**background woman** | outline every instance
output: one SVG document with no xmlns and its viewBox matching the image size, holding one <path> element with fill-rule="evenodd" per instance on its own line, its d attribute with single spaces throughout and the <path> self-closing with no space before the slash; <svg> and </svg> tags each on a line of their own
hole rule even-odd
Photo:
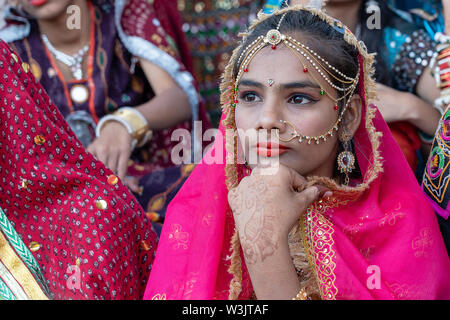
<svg viewBox="0 0 450 320">
<path fill-rule="evenodd" d="M 450 1 L 444 0 L 442 2 L 443 11 L 435 15 L 435 19 L 421 21 L 435 38 L 437 42 L 436 51 L 436 59 L 433 70 L 437 80 L 437 84 L 441 91 L 440 96 L 435 102 L 440 104 L 445 110 L 436 132 L 431 150 L 425 170 L 422 183 L 424 191 L 436 212 L 439 223 L 449 255 L 450 257 L 450 210 L 449 206 L 450 196 L 447 182 L 450 175 L 448 164 L 450 159 L 448 152 L 449 145 L 448 142 L 450 133 L 448 130 L 449 117 L 450 117 L 449 109 L 450 99 L 449 90 L 450 86 L 446 80 L 450 75 L 447 62 L 450 51 L 450 39 L 448 35 L 450 34 Z M 445 24 L 440 22 L 445 20 Z"/>
<path fill-rule="evenodd" d="M 177 129 L 193 130 L 193 121 L 202 120 L 203 130 L 210 126 L 197 93 L 195 82 L 191 74 L 192 64 L 181 28 L 181 19 L 177 10 L 176 1 L 154 1 L 132 0 L 126 1 L 92 0 L 41 0 L 37 1 L 19 0 L 17 6 L 9 8 L 6 13 L 7 26 L 0 31 L 0 37 L 9 43 L 18 54 L 29 64 L 34 75 L 40 81 L 86 148 L 108 167 L 136 193 L 141 204 L 147 211 L 157 211 L 163 208 L 165 199 L 175 190 L 189 172 L 189 167 L 180 167 L 158 173 L 156 177 L 148 174 L 164 168 L 174 167 L 171 152 L 178 141 L 171 141 L 172 132 Z M 199 133 L 191 140 L 197 151 L 201 148 Z"/>
</svg>

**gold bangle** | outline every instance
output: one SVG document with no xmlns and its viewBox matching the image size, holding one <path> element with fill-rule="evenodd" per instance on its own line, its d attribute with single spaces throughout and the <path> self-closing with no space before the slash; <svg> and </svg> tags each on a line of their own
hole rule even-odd
<svg viewBox="0 0 450 320">
<path fill-rule="evenodd" d="M 150 132 L 148 123 L 143 116 L 139 115 L 137 110 L 135 110 L 129 107 L 123 107 L 116 111 L 113 115 L 119 117 L 125 121 L 130 124 L 133 129 L 132 137 L 138 141 L 137 145 L 141 145 L 144 138 L 148 137 Z"/>
<path fill-rule="evenodd" d="M 302 288 L 299 292 L 296 297 L 292 298 L 292 300 L 310 300 L 310 299 L 307 294 L 305 288 Z"/>
<path fill-rule="evenodd" d="M 438 61 L 449 56 L 450 56 L 450 49 L 445 49 L 447 50 L 438 55 L 437 59 Z"/>
</svg>

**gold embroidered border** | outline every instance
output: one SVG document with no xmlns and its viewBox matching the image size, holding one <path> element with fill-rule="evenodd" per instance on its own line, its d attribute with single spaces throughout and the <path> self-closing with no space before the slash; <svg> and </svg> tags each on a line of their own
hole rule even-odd
<svg viewBox="0 0 450 320">
<path fill-rule="evenodd" d="M 322 215 L 331 206 L 320 200 L 308 208 L 305 215 L 303 215 L 302 231 L 304 244 L 309 263 L 314 271 L 322 299 L 331 300 L 335 300 L 338 290 L 335 284 L 336 277 L 334 273 L 336 266 L 335 260 L 334 241 L 333 237 L 334 231 L 332 223 Z"/>
<path fill-rule="evenodd" d="M 20 284 L 27 295 L 30 299 L 37 300 L 48 300 L 48 298 L 43 292 L 39 285 L 29 270 L 26 266 L 11 247 L 1 231 L 0 234 L 0 259 L 16 280 Z"/>
</svg>

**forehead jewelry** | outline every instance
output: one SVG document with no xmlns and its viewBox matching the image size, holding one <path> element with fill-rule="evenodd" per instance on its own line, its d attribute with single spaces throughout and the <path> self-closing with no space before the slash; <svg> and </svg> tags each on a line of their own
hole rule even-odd
<svg viewBox="0 0 450 320">
<path fill-rule="evenodd" d="M 295 127 L 291 122 L 284 120 L 279 120 L 283 123 L 287 125 L 292 129 L 291 136 L 287 140 L 279 137 L 279 131 L 277 134 L 280 141 L 287 142 L 297 138 L 300 143 L 305 141 L 310 144 L 314 141 L 317 145 L 322 141 L 326 141 L 328 136 L 333 136 L 333 132 L 338 130 L 338 127 L 343 118 L 343 115 L 348 107 L 352 97 L 357 89 L 360 72 L 359 68 L 355 77 L 351 77 L 341 72 L 308 46 L 295 39 L 288 35 L 283 34 L 279 31 L 281 24 L 287 13 L 286 11 L 281 17 L 276 29 L 269 30 L 265 36 L 262 35 L 255 39 L 241 54 L 238 59 L 238 65 L 240 67 L 237 73 L 234 85 L 234 93 L 231 106 L 235 108 L 238 102 L 237 97 L 238 87 L 239 81 L 245 73 L 249 71 L 249 65 L 255 55 L 266 46 L 270 45 L 273 50 L 281 43 L 291 50 L 299 60 L 302 66 L 303 72 L 308 74 L 314 81 L 320 85 L 320 95 L 327 95 L 330 99 L 334 101 L 334 109 L 339 112 L 339 103 L 346 98 L 346 102 L 339 115 L 336 121 L 328 131 L 316 136 L 307 136 L 299 133 Z M 316 70 L 319 75 L 333 88 L 337 91 L 342 93 L 340 97 L 335 97 L 322 86 L 315 75 L 309 71 L 307 64 Z M 270 78 L 269 81 L 269 86 L 271 86 Z M 335 84 L 335 82 L 340 83 L 340 85 Z"/>
<path fill-rule="evenodd" d="M 273 79 L 268 79 L 268 83 L 269 87 L 272 87 L 275 82 Z"/>
</svg>

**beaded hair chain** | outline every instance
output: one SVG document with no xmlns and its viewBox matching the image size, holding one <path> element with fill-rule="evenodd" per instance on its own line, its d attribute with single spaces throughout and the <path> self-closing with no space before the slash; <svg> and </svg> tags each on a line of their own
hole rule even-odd
<svg viewBox="0 0 450 320">
<path fill-rule="evenodd" d="M 238 66 L 240 66 L 234 85 L 234 98 L 231 105 L 235 108 L 238 102 L 237 96 L 239 80 L 241 79 L 244 73 L 248 72 L 248 67 L 253 58 L 260 50 L 269 45 L 271 45 L 274 51 L 281 42 L 293 52 L 302 64 L 304 73 L 308 73 L 309 69 L 301 58 L 301 56 L 310 64 L 331 87 L 338 91 L 343 93 L 341 97 L 336 98 L 326 90 L 320 84 L 316 77 L 311 72 L 309 74 L 321 87 L 320 91 L 320 95 L 326 95 L 335 102 L 334 108 L 337 112 L 339 109 L 338 103 L 342 100 L 348 98 L 338 118 L 328 131 L 318 136 L 312 137 L 303 135 L 297 132 L 296 128 L 291 124 L 286 121 L 283 123 L 289 123 L 292 129 L 291 137 L 287 140 L 283 140 L 278 137 L 281 141 L 288 142 L 296 138 L 300 142 L 307 141 L 309 145 L 313 141 L 318 144 L 322 141 L 326 141 L 328 136 L 333 136 L 333 132 L 338 130 L 338 125 L 342 120 L 357 87 L 360 74 L 359 68 L 356 76 L 353 78 L 346 75 L 333 66 L 327 61 L 308 46 L 287 35 L 281 34 L 279 30 L 286 13 L 280 19 L 276 29 L 269 30 L 265 36 L 260 36 L 253 41 L 241 54 L 238 59 Z M 341 86 L 335 85 L 331 79 L 332 78 L 343 84 Z"/>
</svg>

